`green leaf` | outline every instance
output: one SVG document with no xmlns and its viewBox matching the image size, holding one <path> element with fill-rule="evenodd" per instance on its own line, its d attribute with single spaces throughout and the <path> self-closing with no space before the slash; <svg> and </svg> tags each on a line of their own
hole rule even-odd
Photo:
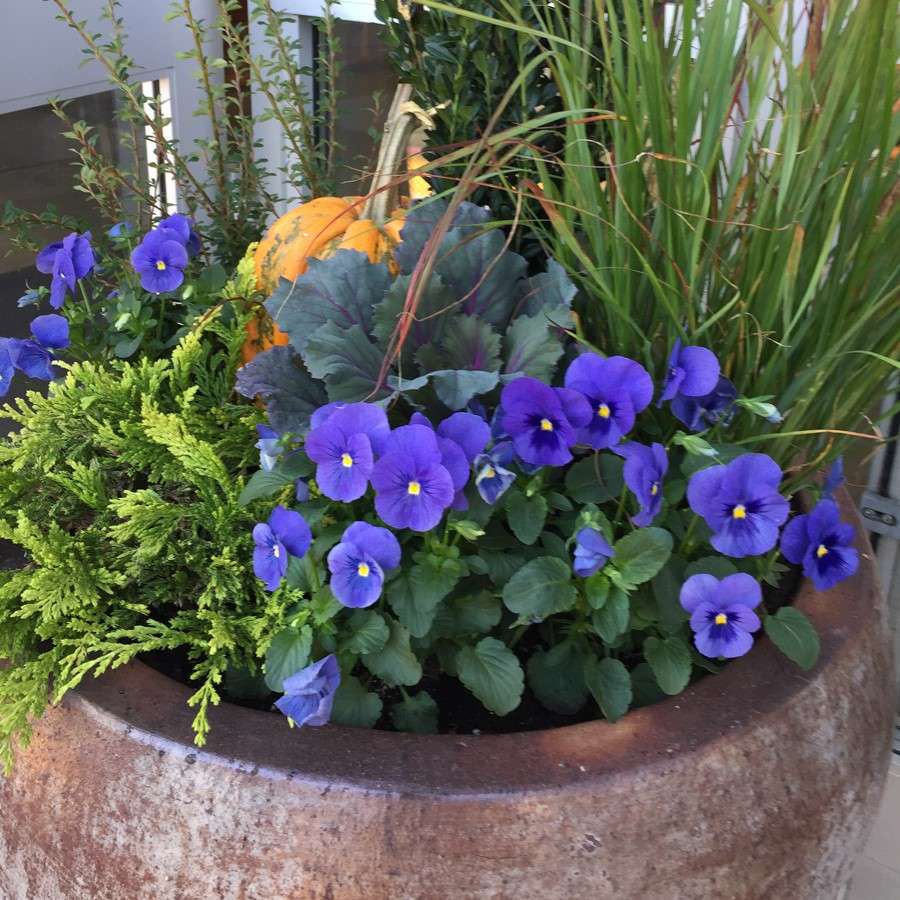
<svg viewBox="0 0 900 900">
<path fill-rule="evenodd" d="M 661 690 L 651 667 L 645 662 L 640 662 L 631 672 L 631 678 L 633 694 L 633 705 L 638 706 L 646 706 L 658 702 L 666 697 L 665 693 Z"/>
<path fill-rule="evenodd" d="M 343 676 L 334 698 L 334 704 L 330 721 L 336 724 L 349 726 L 370 728 L 374 726 L 380 717 L 382 710 L 382 702 L 378 695 L 367 691 L 355 676 Z"/>
<path fill-rule="evenodd" d="M 718 556 L 710 556 L 701 558 L 689 563 L 684 570 L 684 580 L 696 574 L 709 574 L 719 579 L 721 579 L 738 571 L 734 564 L 729 560 L 724 557 Z"/>
<path fill-rule="evenodd" d="M 486 637 L 473 647 L 467 646 L 461 647 L 456 656 L 456 663 L 460 680 L 484 705 L 488 710 L 500 716 L 506 715 L 519 705 L 524 687 L 524 674 L 518 659 L 506 645 L 493 637 Z"/>
<path fill-rule="evenodd" d="M 300 358 L 290 347 L 277 346 L 257 355 L 237 372 L 236 391 L 251 400 L 258 396 L 265 401 L 270 425 L 280 433 L 305 431 L 312 413 L 326 402 L 327 398 L 322 385 L 313 379 L 302 365 Z"/>
<path fill-rule="evenodd" d="M 648 527 L 635 530 L 615 543 L 614 548 L 615 554 L 611 562 L 627 584 L 636 585 L 649 581 L 662 569 L 671 554 L 673 543 L 672 535 L 663 529 L 654 527 Z"/>
<path fill-rule="evenodd" d="M 271 471 L 259 470 L 250 478 L 239 496 L 238 500 L 239 506 L 245 506 L 254 500 L 274 495 L 289 485 L 293 485 L 297 478 L 307 477 L 313 473 L 314 467 L 312 463 L 304 453 L 294 453 L 277 463 Z"/>
<path fill-rule="evenodd" d="M 680 605 L 680 591 L 685 579 L 684 570 L 684 561 L 673 555 L 661 570 L 652 578 L 652 588 L 660 623 L 667 632 L 677 631 L 688 619 L 688 615 Z"/>
<path fill-rule="evenodd" d="M 541 621 L 551 614 L 571 609 L 576 601 L 576 590 L 572 580 L 572 570 L 567 563 L 555 557 L 544 556 L 530 561 L 515 572 L 503 589 L 503 600 L 508 609 L 518 615 L 521 620 L 533 622 Z"/>
<path fill-rule="evenodd" d="M 509 493 L 505 503 L 508 523 L 515 536 L 525 545 L 532 545 L 540 535 L 544 527 L 548 509 L 547 502 L 541 495 L 537 494 L 529 498 L 520 491 L 514 490 Z"/>
<path fill-rule="evenodd" d="M 362 660 L 367 669 L 390 685 L 413 685 L 418 683 L 422 676 L 421 664 L 411 648 L 409 631 L 397 621 L 388 618 L 389 636 L 385 645 L 379 651 L 363 655 Z"/>
<path fill-rule="evenodd" d="M 568 469 L 565 479 L 566 494 L 577 503 L 602 503 L 620 495 L 624 486 L 622 460 L 610 454 L 601 454 L 595 453 L 577 462 Z"/>
<path fill-rule="evenodd" d="M 358 324 L 345 329 L 330 321 L 314 332 L 308 339 L 303 358 L 313 378 L 325 380 L 329 399 L 333 401 L 360 401 L 364 399 L 380 399 L 390 394 L 386 385 L 374 393 L 383 360 L 383 353 L 369 339 Z"/>
<path fill-rule="evenodd" d="M 765 632 L 777 647 L 790 659 L 805 670 L 811 669 L 817 661 L 820 651 L 820 639 L 814 627 L 803 613 L 791 606 L 784 606 L 773 615 L 765 616 L 764 621 Z"/>
<path fill-rule="evenodd" d="M 481 550 L 480 555 L 488 569 L 488 574 L 492 582 L 498 587 L 504 586 L 515 573 L 520 570 L 525 563 L 525 558 L 519 555 L 499 550 L 486 550 Z"/>
<path fill-rule="evenodd" d="M 506 361 L 503 372 L 507 374 L 522 374 L 548 382 L 552 379 L 557 363 L 563 352 L 563 346 L 557 335 L 551 329 L 551 324 L 545 315 L 532 316 L 519 316 L 507 330 L 504 336 L 504 342 Z"/>
<path fill-rule="evenodd" d="M 475 595 L 455 598 L 449 605 L 453 613 L 455 628 L 458 633 L 484 633 L 489 631 L 499 623 L 502 613 L 500 599 L 484 590 Z"/>
<path fill-rule="evenodd" d="M 454 307 L 455 297 L 438 274 L 432 274 L 423 288 L 414 317 L 404 344 L 401 368 L 412 374 L 414 356 L 422 347 L 430 347 L 441 338 L 449 321 L 458 319 L 458 307 Z M 375 310 L 373 333 L 379 347 L 383 349 L 387 348 L 404 312 L 411 279 L 408 275 L 402 275 L 393 280 L 383 299 Z"/>
<path fill-rule="evenodd" d="M 499 381 L 499 373 L 490 371 L 466 370 L 441 370 L 428 373 L 439 400 L 448 408 L 455 411 L 463 410 L 474 397 L 487 393 L 495 388 Z"/>
<path fill-rule="evenodd" d="M 392 705 L 391 710 L 391 717 L 394 725 L 400 732 L 427 733 L 436 733 L 438 729 L 438 720 L 439 712 L 437 704 L 431 696 L 425 691 L 420 691 L 415 695 L 406 697 L 401 701 Z"/>
<path fill-rule="evenodd" d="M 632 700 L 632 689 L 631 678 L 625 665 L 618 659 L 589 657 L 584 665 L 584 677 L 588 688 L 604 715 L 609 721 L 614 722 L 627 712 Z"/>
<path fill-rule="evenodd" d="M 564 640 L 548 650 L 539 650 L 532 654 L 528 661 L 527 668 L 528 684 L 541 704 L 551 711 L 566 715 L 574 714 L 583 706 L 587 698 L 588 690 L 581 675 L 584 664 L 584 648 L 570 640 Z"/>
<path fill-rule="evenodd" d="M 416 637 L 424 637 L 431 627 L 437 606 L 455 586 L 461 576 L 463 568 L 459 560 L 442 558 L 423 554 L 408 574 L 403 574 L 390 583 L 387 594 L 388 600 L 402 624 Z"/>
<path fill-rule="evenodd" d="M 307 625 L 299 629 L 287 628 L 275 635 L 266 653 L 265 672 L 265 682 L 273 692 L 283 692 L 283 681 L 303 668 L 307 665 L 312 644 L 312 629 Z"/>
<path fill-rule="evenodd" d="M 591 623 L 594 630 L 607 644 L 613 644 L 620 635 L 624 633 L 628 626 L 630 610 L 629 596 L 618 587 L 611 587 L 606 601 L 601 608 L 594 611 L 591 617 Z"/>
<path fill-rule="evenodd" d="M 324 260 L 309 258 L 307 270 L 292 283 L 282 278 L 273 295 L 265 303 L 266 309 L 279 328 L 289 336 L 292 345 L 300 354 L 305 354 L 308 342 L 316 330 L 327 323 L 331 323 L 342 331 L 356 324 L 365 334 L 371 330 L 373 306 L 381 300 L 392 281 L 386 265 L 370 263 L 367 254 L 343 248 Z"/>
<path fill-rule="evenodd" d="M 598 572 L 584 580 L 584 589 L 589 605 L 595 610 L 601 609 L 607 602 L 610 592 L 610 581 L 602 572 Z"/>
<path fill-rule="evenodd" d="M 357 609 L 349 617 L 346 624 L 346 634 L 341 645 L 342 650 L 359 655 L 378 652 L 383 649 L 389 637 L 389 628 L 382 615 L 371 609 Z"/>
<path fill-rule="evenodd" d="M 441 354 L 444 360 L 444 367 L 448 369 L 464 369 L 497 372 L 500 367 L 500 336 L 491 327 L 489 323 L 473 316 L 454 315 L 452 327 L 448 329 L 442 340 Z"/>
<path fill-rule="evenodd" d="M 644 641 L 643 648 L 644 655 L 652 670 L 661 689 L 667 694 L 672 695 L 680 693 L 687 685 L 690 679 L 692 665 L 690 648 L 684 640 L 678 637 L 672 637 L 661 639 L 651 636 Z"/>
<path fill-rule="evenodd" d="M 317 591 L 311 598 L 310 607 L 315 624 L 320 625 L 332 619 L 339 612 L 344 608 L 337 600 L 334 596 L 329 586 L 325 585 Z"/>
</svg>

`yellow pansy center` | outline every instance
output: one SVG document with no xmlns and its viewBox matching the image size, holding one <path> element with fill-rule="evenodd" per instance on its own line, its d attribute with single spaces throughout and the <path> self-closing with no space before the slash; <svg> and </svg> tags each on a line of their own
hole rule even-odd
<svg viewBox="0 0 900 900">
<path fill-rule="evenodd" d="M 727 620 L 727 615 L 723 613 L 718 613 L 715 617 L 714 621 L 716 625 L 723 625 L 727 624 L 728 618 Z"/>
<path fill-rule="evenodd" d="M 370 573 L 370 567 L 364 562 L 359 562 L 357 569 L 358 575 L 362 577 L 368 577 Z"/>
<path fill-rule="evenodd" d="M 743 504 L 739 504 L 734 507 L 732 511 L 732 515 L 734 519 L 745 519 L 747 514 L 745 506 Z"/>
<path fill-rule="evenodd" d="M 274 558 L 279 558 L 280 556 L 280 548 L 278 544 L 275 544 L 272 549 L 273 554 Z"/>
<path fill-rule="evenodd" d="M 553 424 L 550 420 L 546 418 L 542 418 L 540 421 L 540 427 L 542 431 L 551 432 L 554 430 Z"/>
<path fill-rule="evenodd" d="M 341 457 L 341 462 L 343 467 L 348 468 L 352 467 L 353 463 L 353 460 L 350 454 L 345 452 Z"/>
<path fill-rule="evenodd" d="M 410 481 L 408 485 L 408 494 L 414 496 L 419 496 L 421 492 L 421 484 L 417 481 Z"/>
<path fill-rule="evenodd" d="M 824 544 L 820 544 L 816 550 L 816 557 L 820 558 L 824 557 L 828 552 L 828 548 Z"/>
<path fill-rule="evenodd" d="M 482 477 L 485 479 L 491 479 L 496 476 L 496 472 L 494 468 L 488 465 L 482 472 Z"/>
<path fill-rule="evenodd" d="M 166 263 L 162 260 L 158 260 L 156 263 L 156 267 L 158 271 L 163 271 L 167 268 Z"/>
<path fill-rule="evenodd" d="M 650 492 L 651 496 L 656 496 L 658 492 L 659 488 L 658 482 L 654 482 L 651 486 Z"/>
<path fill-rule="evenodd" d="M 597 413 L 600 418 L 607 419 L 610 417 L 611 413 L 610 408 L 607 404 L 601 403 L 597 409 Z"/>
</svg>

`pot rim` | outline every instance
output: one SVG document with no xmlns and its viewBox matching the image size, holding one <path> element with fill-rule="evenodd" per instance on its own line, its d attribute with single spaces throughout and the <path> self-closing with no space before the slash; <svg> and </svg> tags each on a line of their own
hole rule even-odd
<svg viewBox="0 0 900 900">
<path fill-rule="evenodd" d="M 601 719 L 547 730 L 485 735 L 461 734 L 419 735 L 331 725 L 320 728 L 289 729 L 282 716 L 225 702 L 208 713 L 212 727 L 206 747 L 194 747 L 188 701 L 192 689 L 138 661 L 84 682 L 62 702 L 71 709 L 78 709 L 101 725 L 191 764 L 218 765 L 275 780 L 295 781 L 318 788 L 464 799 L 508 797 L 511 793 L 577 790 L 640 768 L 664 767 L 715 742 L 730 739 L 773 715 L 803 692 L 816 689 L 815 683 L 839 657 L 852 652 L 862 633 L 882 611 L 873 552 L 850 495 L 843 489 L 838 498 L 842 516 L 856 526 L 861 563 L 857 574 L 826 592 L 819 592 L 804 578 L 792 604 L 810 618 L 820 634 L 821 654 L 815 667 L 807 673 L 788 660 L 761 632 L 749 654 L 728 664 L 718 675 L 705 677 L 681 694 L 630 712 L 615 724 Z"/>
</svg>

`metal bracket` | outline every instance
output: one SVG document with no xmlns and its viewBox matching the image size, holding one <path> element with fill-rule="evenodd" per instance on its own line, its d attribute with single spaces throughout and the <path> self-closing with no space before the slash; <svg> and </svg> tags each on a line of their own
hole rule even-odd
<svg viewBox="0 0 900 900">
<path fill-rule="evenodd" d="M 868 529 L 873 532 L 886 536 L 895 540 L 900 540 L 900 500 L 889 498 L 871 491 L 865 491 L 862 496 L 860 507 L 862 516 Z"/>
</svg>

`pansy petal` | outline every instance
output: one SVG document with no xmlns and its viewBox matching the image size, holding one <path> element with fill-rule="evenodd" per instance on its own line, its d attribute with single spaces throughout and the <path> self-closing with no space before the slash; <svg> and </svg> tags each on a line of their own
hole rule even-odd
<svg viewBox="0 0 900 900">
<path fill-rule="evenodd" d="M 489 425 L 481 418 L 471 413 L 463 412 L 458 412 L 453 414 L 439 424 L 437 430 L 438 434 L 453 441 L 461 447 L 469 464 L 484 450 L 491 436 Z"/>
<path fill-rule="evenodd" d="M 780 547 L 782 554 L 791 563 L 798 564 L 802 562 L 810 543 L 807 529 L 808 515 L 804 514 L 795 517 L 787 524 L 782 533 Z"/>
<path fill-rule="evenodd" d="M 746 632 L 751 633 L 758 631 L 761 627 L 761 620 L 755 611 L 747 605 L 739 603 L 733 603 L 724 608 L 726 613 L 735 627 Z"/>
<path fill-rule="evenodd" d="M 31 323 L 31 332 L 40 344 L 49 349 L 64 349 L 69 346 L 69 325 L 67 319 L 63 316 L 55 314 L 46 314 L 35 318 Z"/>
<path fill-rule="evenodd" d="M 593 419 L 593 411 L 586 397 L 577 391 L 566 388 L 557 388 L 556 393 L 561 405 L 564 414 L 569 423 L 577 429 L 586 426 Z"/>
<path fill-rule="evenodd" d="M 310 546 L 312 539 L 310 528 L 303 516 L 299 513 L 279 505 L 272 512 L 269 518 L 268 523 L 274 534 L 292 556 L 299 557 L 304 556 Z"/>
<path fill-rule="evenodd" d="M 355 544 L 371 557 L 376 560 L 383 569 L 390 570 L 398 567 L 401 559 L 401 547 L 395 535 L 387 529 L 361 521 L 356 521 L 343 532 L 342 541 Z"/>
<path fill-rule="evenodd" d="M 735 604 L 753 609 L 757 607 L 762 601 L 762 592 L 759 582 L 747 573 L 740 572 L 726 576 L 720 581 L 718 589 L 720 596 L 727 600 L 728 604 Z"/>
<path fill-rule="evenodd" d="M 703 469 L 693 474 L 690 479 L 687 490 L 688 503 L 692 511 L 704 518 L 713 527 L 717 527 L 724 517 L 726 512 L 721 500 L 721 487 L 726 467 L 721 464 Z"/>
<path fill-rule="evenodd" d="M 689 613 L 693 613 L 701 603 L 710 602 L 716 598 L 720 581 L 710 574 L 697 574 L 688 578 L 682 585 L 679 598 L 682 608 Z"/>
<path fill-rule="evenodd" d="M 38 271 L 44 274 L 52 274 L 57 253 L 64 248 L 62 242 L 53 242 L 38 252 L 36 259 L 36 267 Z"/>
<path fill-rule="evenodd" d="M 263 581 L 268 591 L 274 591 L 278 587 L 286 572 L 288 561 L 286 551 L 277 543 L 274 547 L 256 547 L 253 552 L 253 568 L 255 576 Z"/>
<path fill-rule="evenodd" d="M 696 346 L 682 347 L 678 356 L 678 366 L 683 370 L 685 374 L 679 388 L 680 393 L 690 396 L 703 396 L 711 392 L 715 387 L 718 381 L 720 373 L 720 364 L 715 354 L 707 348 Z"/>
<path fill-rule="evenodd" d="M 330 585 L 335 598 L 343 605 L 350 608 L 362 608 L 370 606 L 376 602 L 380 596 L 383 584 L 383 572 L 377 562 L 356 544 L 342 541 L 329 552 L 327 561 L 331 577 Z"/>
</svg>

